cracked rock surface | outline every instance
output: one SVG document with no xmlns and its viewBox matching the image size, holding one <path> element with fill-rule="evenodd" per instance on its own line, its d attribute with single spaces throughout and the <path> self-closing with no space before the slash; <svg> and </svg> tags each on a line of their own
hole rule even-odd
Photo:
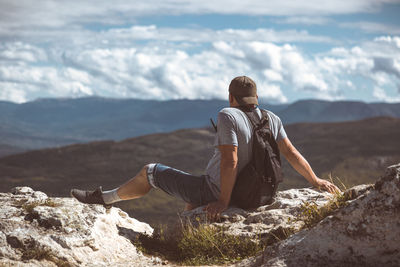
<svg viewBox="0 0 400 267">
<path fill-rule="evenodd" d="M 71 198 L 49 198 L 45 193 L 32 190 L 28 187 L 18 187 L 13 189 L 11 193 L 0 193 L 0 266 L 145 266 L 153 266 L 162 264 L 161 259 L 146 257 L 138 252 L 132 242 L 138 233 L 152 234 L 153 230 L 148 224 L 140 222 L 130 217 L 120 209 L 112 207 L 108 212 L 101 205 L 84 205 Z"/>
<path fill-rule="evenodd" d="M 257 209 L 248 211 L 238 208 L 233 207 L 229 208 L 221 214 L 222 221 L 212 225 L 222 226 L 226 231 L 226 233 L 239 236 L 262 237 L 266 237 L 269 235 L 279 235 L 300 229 L 305 223 L 296 219 L 301 211 L 301 207 L 304 202 L 311 202 L 319 206 L 325 205 L 333 195 L 326 192 L 322 192 L 309 188 L 303 188 L 301 189 L 292 189 L 278 192 L 273 204 L 260 207 Z M 203 210 L 204 206 L 193 210 L 184 212 L 180 215 L 184 218 L 189 220 L 194 224 L 207 221 L 206 215 Z"/>
<path fill-rule="evenodd" d="M 287 239 L 268 248 L 264 251 L 263 255 L 241 262 L 236 266 L 341 266 L 355 267 L 360 266 L 400 266 L 400 163 L 387 168 L 385 175 L 378 180 L 370 190 L 366 190 L 359 186 L 352 189 L 348 192 L 355 195 L 355 199 L 348 201 L 347 205 L 326 218 L 312 228 L 298 232 Z"/>
</svg>

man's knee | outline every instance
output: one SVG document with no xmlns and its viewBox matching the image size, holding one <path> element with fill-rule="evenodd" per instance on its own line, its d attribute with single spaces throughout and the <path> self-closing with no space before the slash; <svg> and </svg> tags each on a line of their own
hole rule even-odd
<svg viewBox="0 0 400 267">
<path fill-rule="evenodd" d="M 147 177 L 148 170 L 151 164 L 147 164 L 143 166 L 140 172 L 141 174 L 142 175 Z"/>
<path fill-rule="evenodd" d="M 152 173 L 154 168 L 155 168 L 155 164 L 153 163 L 149 164 L 147 164 L 143 166 L 141 172 L 140 171 L 141 176 L 145 178 L 147 184 L 151 187 L 157 188 L 156 187 L 154 183 L 154 178 Z"/>
<path fill-rule="evenodd" d="M 148 168 L 149 168 L 150 164 L 147 164 L 143 166 L 142 169 L 143 172 L 147 172 Z"/>
</svg>

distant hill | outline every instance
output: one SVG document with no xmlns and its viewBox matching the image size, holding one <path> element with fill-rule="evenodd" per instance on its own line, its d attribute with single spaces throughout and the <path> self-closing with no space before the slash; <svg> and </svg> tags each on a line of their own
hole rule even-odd
<svg viewBox="0 0 400 267">
<path fill-rule="evenodd" d="M 3 144 L 0 144 L 0 157 L 2 157 L 8 155 L 21 153 L 25 151 L 24 149 L 17 147 L 7 145 Z"/>
<path fill-rule="evenodd" d="M 45 192 L 50 195 L 67 196 L 72 187 L 90 189 L 102 184 L 104 189 L 114 188 L 137 173 L 144 164 L 152 162 L 160 162 L 196 174 L 202 174 L 213 151 L 212 145 L 214 133 L 209 129 L 188 129 L 167 133 L 147 135 L 118 142 L 112 141 L 105 141 L 27 152 L 22 154 L 9 156 L 0 159 L 0 192 L 8 192 L 14 186 L 25 185 Z M 327 178 L 330 174 L 334 177 L 338 176 L 345 184 L 350 185 L 373 182 L 386 166 L 400 161 L 400 119 L 381 117 L 358 121 L 334 123 L 301 123 L 289 125 L 285 127 L 290 139 L 311 164 L 318 175 Z M 125 202 L 119 205 L 136 217 L 153 223 L 161 222 L 177 212 L 184 204 L 159 191 L 153 190 L 151 195 L 140 200 Z M 284 161 L 285 180 L 279 189 L 310 186 Z"/>
<path fill-rule="evenodd" d="M 209 118 L 216 118 L 217 112 L 229 103 L 224 100 L 175 100 L 165 101 L 126 99 L 112 99 L 96 97 L 68 99 L 42 99 L 22 104 L 0 101 L 0 145 L 6 145 L 15 149 L 2 150 L 0 146 L 0 155 L 16 153 L 25 150 L 59 146 L 76 143 L 82 143 L 101 140 L 119 140 L 154 133 L 169 132 L 177 129 L 206 127 L 210 125 Z M 382 116 L 400 117 L 400 104 L 349 102 L 351 101 L 331 102 L 316 100 L 304 100 L 288 105 L 270 105 L 260 100 L 260 106 L 274 112 L 280 116 L 285 124 L 300 122 L 327 122 L 357 120 L 371 117 Z"/>
<path fill-rule="evenodd" d="M 350 101 L 338 101 L 332 102 L 317 100 L 302 100 L 292 104 L 277 113 L 285 124 L 300 122 L 335 122 L 357 120 L 374 117 L 386 116 L 393 117 L 400 117 L 400 103 L 396 103 L 392 104 L 388 103 L 369 103 Z"/>
<path fill-rule="evenodd" d="M 215 117 L 217 111 L 226 105 L 226 101 L 216 100 L 205 101 L 201 100 L 187 100 L 165 101 L 141 100 L 129 99 L 123 100 L 100 98 L 91 98 L 67 99 L 43 99 L 22 104 L 16 104 L 5 102 L 0 102 L 0 143 L 27 149 L 33 149 L 108 139 L 117 140 L 159 132 L 166 132 L 183 128 L 201 127 L 209 125 L 209 117 Z"/>
</svg>

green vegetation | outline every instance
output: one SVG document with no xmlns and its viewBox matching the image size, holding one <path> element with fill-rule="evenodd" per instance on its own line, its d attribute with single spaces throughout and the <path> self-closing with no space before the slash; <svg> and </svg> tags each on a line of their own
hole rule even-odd
<svg viewBox="0 0 400 267">
<path fill-rule="evenodd" d="M 332 198 L 325 206 L 319 207 L 314 203 L 304 202 L 301 207 L 301 214 L 299 220 L 304 221 L 304 228 L 310 228 L 314 226 L 319 222 L 331 214 L 338 209 L 344 206 L 346 202 L 346 199 L 343 193 L 339 193 Z"/>
<path fill-rule="evenodd" d="M 139 236 L 135 244 L 136 247 L 144 253 L 157 256 L 177 264 L 188 265 L 202 265 L 225 264 L 235 262 L 255 255 L 260 252 L 265 248 L 265 244 L 258 239 L 255 240 L 249 237 L 240 237 L 227 234 L 223 228 L 212 225 L 205 224 L 201 224 L 196 227 L 190 224 L 179 226 L 179 229 L 169 229 L 162 227 L 151 237 L 144 235 Z"/>
<path fill-rule="evenodd" d="M 280 241 L 282 241 L 286 239 L 292 235 L 293 234 L 297 232 L 295 228 L 288 228 L 278 227 L 277 229 L 269 232 L 268 235 L 262 238 L 262 243 L 266 246 L 268 246 Z"/>
<path fill-rule="evenodd" d="M 328 202 L 324 206 L 320 207 L 314 202 L 303 202 L 300 215 L 297 220 L 305 222 L 303 228 L 310 228 L 314 226 L 319 222 L 325 218 L 333 213 L 340 208 L 345 206 L 347 201 L 349 200 L 349 196 L 343 192 L 336 192 Z M 339 178 L 335 177 L 340 183 L 340 189 L 344 191 L 346 187 Z M 331 183 L 333 179 L 330 175 L 330 177 Z"/>
</svg>

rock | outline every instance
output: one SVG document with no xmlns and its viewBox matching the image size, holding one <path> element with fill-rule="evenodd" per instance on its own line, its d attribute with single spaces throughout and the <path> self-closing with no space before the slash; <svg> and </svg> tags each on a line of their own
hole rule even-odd
<svg viewBox="0 0 400 267">
<path fill-rule="evenodd" d="M 270 235 L 280 235 L 296 231 L 305 224 L 301 221 L 297 220 L 302 203 L 307 202 L 312 202 L 319 206 L 326 204 L 333 195 L 326 192 L 320 192 L 316 190 L 308 188 L 301 189 L 292 189 L 278 192 L 273 204 L 260 207 L 256 210 L 246 211 L 242 209 L 234 207 L 229 208 L 221 214 L 221 222 L 212 224 L 226 228 L 226 233 L 239 236 L 261 237 L 259 236 L 267 237 Z M 182 212 L 181 217 L 189 221 L 193 224 L 200 222 L 207 222 L 206 214 L 203 210 L 204 206 L 190 211 Z"/>
<path fill-rule="evenodd" d="M 118 208 L 111 208 L 108 213 L 101 205 L 84 205 L 71 198 L 50 198 L 45 194 L 34 190 L 28 187 L 19 187 L 12 189 L 12 193 L 0 193 L 0 266 L 111 266 L 153 266 L 162 264 L 161 259 L 147 257 L 138 252 L 132 242 L 139 233 L 151 235 L 153 230 L 148 224 L 137 221 Z"/>
<path fill-rule="evenodd" d="M 353 187 L 349 189 L 345 192 L 344 193 L 347 199 L 354 199 L 365 193 L 371 189 L 372 189 L 374 185 L 370 184 L 365 184 L 367 185 L 358 185 Z"/>
<path fill-rule="evenodd" d="M 348 205 L 340 209 L 332 215 L 327 217 L 314 227 L 297 233 L 285 240 L 267 248 L 260 256 L 242 262 L 236 266 L 349 266 L 353 267 L 360 266 L 400 266 L 400 164 L 388 167 L 386 174 L 369 190 L 353 190 L 362 192 L 356 199 L 348 201 Z"/>
<path fill-rule="evenodd" d="M 11 188 L 11 193 L 15 195 L 31 195 L 35 192 L 34 191 L 32 188 L 28 187 L 16 187 L 12 189 Z"/>
</svg>

